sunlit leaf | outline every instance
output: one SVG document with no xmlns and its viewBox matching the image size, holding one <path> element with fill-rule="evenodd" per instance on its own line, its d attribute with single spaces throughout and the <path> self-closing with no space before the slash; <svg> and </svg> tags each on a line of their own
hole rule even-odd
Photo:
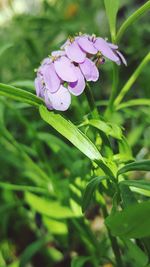
<svg viewBox="0 0 150 267">
<path fill-rule="evenodd" d="M 62 205 L 57 201 L 53 201 L 51 198 L 50 200 L 46 199 L 43 197 L 36 196 L 35 194 L 32 194 L 28 192 L 25 193 L 25 198 L 26 202 L 30 205 L 32 209 L 40 213 L 41 214 L 46 215 L 52 218 L 61 219 L 75 217 L 74 213 L 73 213 L 69 207 Z"/>
<path fill-rule="evenodd" d="M 66 138 L 76 147 L 83 153 L 92 160 L 103 160 L 101 155 L 95 146 L 86 135 L 81 132 L 75 125 L 60 115 L 53 112 L 49 112 L 46 107 L 42 106 L 40 106 L 40 114 L 43 120 L 47 122 L 50 125 L 57 131 Z"/>
</svg>

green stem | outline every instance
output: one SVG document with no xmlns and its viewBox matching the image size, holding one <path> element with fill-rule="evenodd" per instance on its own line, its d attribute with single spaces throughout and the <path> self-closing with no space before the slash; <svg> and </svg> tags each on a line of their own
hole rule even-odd
<svg viewBox="0 0 150 267">
<path fill-rule="evenodd" d="M 116 262 L 117 267 L 123 267 L 123 263 L 121 257 L 120 249 L 118 243 L 117 238 L 111 235 L 111 233 L 107 227 L 107 229 L 109 238 L 111 242 L 113 252 L 115 256 Z M 102 206 L 103 215 L 105 219 L 108 215 L 109 215 L 107 209 L 106 205 L 104 203 Z"/>
<path fill-rule="evenodd" d="M 85 90 L 85 94 L 90 108 L 92 117 L 95 119 L 99 119 L 99 114 L 96 106 L 95 103 L 91 88 L 89 84 L 87 82 L 87 86 Z"/>
<path fill-rule="evenodd" d="M 150 52 L 149 52 L 142 61 L 138 67 L 131 76 L 127 82 L 123 87 L 120 92 L 115 101 L 114 104 L 116 106 L 121 102 L 125 95 L 129 90 L 138 77 L 145 66 L 150 60 Z"/>
<path fill-rule="evenodd" d="M 119 30 L 117 34 L 116 41 L 119 42 L 124 33 L 128 27 L 132 24 L 141 16 L 147 11 L 150 9 L 150 1 L 148 1 L 143 5 L 136 11 L 130 16 L 127 19 L 122 25 Z"/>
</svg>

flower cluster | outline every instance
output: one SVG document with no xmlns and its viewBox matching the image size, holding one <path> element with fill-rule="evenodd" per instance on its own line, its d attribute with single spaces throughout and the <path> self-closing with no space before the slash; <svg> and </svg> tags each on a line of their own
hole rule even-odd
<svg viewBox="0 0 150 267">
<path fill-rule="evenodd" d="M 69 38 L 61 47 L 59 51 L 53 51 L 49 57 L 44 59 L 41 65 L 37 71 L 37 76 L 35 80 L 35 84 L 37 96 L 43 98 L 47 107 L 51 110 L 53 109 L 63 111 L 67 110 L 69 108 L 71 101 L 71 94 L 77 96 L 81 94 L 84 90 L 86 85 L 86 81 L 91 81 L 96 82 L 99 77 L 99 72 L 97 67 L 105 62 L 104 56 L 119 65 L 123 62 L 126 66 L 126 61 L 122 54 L 118 50 L 118 46 L 114 44 L 108 42 L 102 38 L 96 36 L 82 35 L 80 35 L 73 38 Z"/>
</svg>

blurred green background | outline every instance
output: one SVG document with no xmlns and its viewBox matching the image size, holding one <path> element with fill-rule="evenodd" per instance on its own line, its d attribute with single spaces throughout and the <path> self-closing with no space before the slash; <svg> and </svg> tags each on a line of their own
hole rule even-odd
<svg viewBox="0 0 150 267">
<path fill-rule="evenodd" d="M 0 267 L 13 267 L 24 266 L 29 267 L 70 266 L 71 258 L 75 255 L 102 257 L 102 266 L 106 266 L 107 261 L 107 253 L 109 246 L 99 212 L 97 206 L 93 206 L 87 215 L 87 220 L 83 219 L 80 208 L 82 193 L 86 182 L 90 177 L 89 167 L 91 163 L 79 152 L 65 141 L 41 120 L 35 109 L 27 105 L 0 97 Z M 11 84 L 30 91 L 34 91 L 35 70 L 43 58 L 50 54 L 52 50 L 58 49 L 61 43 L 70 35 L 82 32 L 110 38 L 108 23 L 103 2 L 98 0 L 80 0 L 74 1 L 66 0 L 0 0 L 0 81 L 7 84 Z M 133 107 L 114 114 L 111 120 L 126 128 L 125 133 L 136 158 L 143 159 L 149 157 L 150 135 L 150 108 L 146 107 L 133 108 Z M 149 14 L 145 14 L 140 20 L 133 24 L 126 32 L 119 45 L 119 49 L 124 53 L 128 63 L 128 67 L 121 66 L 119 75 L 120 79 L 118 91 L 148 52 L 150 31 L 149 22 Z M 104 108 L 101 101 L 107 100 L 111 90 L 112 74 L 112 63 L 108 62 L 100 68 L 100 79 L 92 89 L 101 113 Z M 150 98 L 149 81 L 149 68 L 146 67 L 133 86 L 126 99 L 137 98 Z M 73 104 L 65 115 L 78 125 L 89 111 L 84 95 L 73 99 Z M 145 1 L 135 0 L 121 0 L 118 14 L 117 27 Z M 99 251 L 94 250 L 95 242 L 99 242 Z M 9 188 L 9 184 L 19 185 L 20 187 Z M 36 191 L 42 198 L 35 196 Z"/>
</svg>

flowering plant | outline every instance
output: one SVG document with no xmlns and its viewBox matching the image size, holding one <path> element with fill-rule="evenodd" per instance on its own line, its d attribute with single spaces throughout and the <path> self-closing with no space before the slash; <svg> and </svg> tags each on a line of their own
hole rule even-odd
<svg viewBox="0 0 150 267">
<path fill-rule="evenodd" d="M 119 70 L 126 69 L 125 81 L 128 75 L 127 60 L 130 64 L 127 48 L 122 49 L 125 56 L 119 51 L 125 31 L 137 20 L 150 9 L 150 1 L 148 1 L 126 19 L 117 32 L 116 27 L 116 20 L 119 7 L 119 1 L 104 0 L 105 8 L 109 24 L 111 41 L 92 35 L 80 33 L 68 38 L 61 46 L 42 61 L 36 72 L 36 77 L 34 83 L 36 92 L 19 88 L 16 86 L 0 83 L 0 96 L 2 96 L 0 106 L 0 131 L 1 137 L 0 144 L 8 153 L 2 153 L 1 159 L 2 163 L 8 160 L 9 164 L 13 166 L 10 176 L 11 183 L 6 182 L 8 168 L 4 170 L 5 181 L 0 181 L 0 188 L 16 193 L 1 194 L 4 201 L 10 197 L 11 203 L 7 203 L 0 211 L 12 209 L 19 209 L 18 215 L 26 218 L 24 223 L 30 225 L 29 235 L 33 230 L 33 243 L 28 245 L 23 252 L 17 249 L 14 258 L 19 257 L 19 263 L 15 261 L 15 267 L 25 267 L 39 250 L 49 259 L 48 266 L 67 266 L 66 262 L 72 267 L 90 266 L 95 267 L 150 267 L 150 184 L 147 174 L 150 169 L 149 151 L 143 147 L 138 154 L 132 149 L 135 138 L 140 147 L 139 135 L 145 128 L 140 126 L 137 132 L 132 137 L 127 136 L 128 125 L 126 121 L 134 114 L 135 118 L 139 109 L 134 110 L 134 106 L 150 106 L 150 100 L 146 98 L 123 100 L 141 73 L 147 66 L 150 60 L 150 52 L 145 56 L 122 87 L 123 81 L 119 81 Z M 98 85 L 97 81 L 105 79 L 101 74 L 108 65 L 112 71 L 112 86 L 101 86 L 102 92 L 107 91 L 104 99 L 99 99 L 99 91 L 95 94 Z M 12 134 L 7 128 L 4 121 L 5 109 L 8 113 L 9 108 L 23 126 L 23 131 L 14 128 L 14 116 L 8 120 L 8 129 L 12 125 Z M 149 112 L 144 112 L 144 126 L 148 124 Z M 12 177 L 19 173 L 19 185 L 11 182 L 17 181 Z M 7 101 L 6 96 L 16 101 L 13 106 Z M 10 221 L 8 216 L 4 219 L 4 230 L 6 221 Z M 19 234 L 23 242 L 22 233 L 22 228 Z M 112 62 L 105 65 L 105 59 Z M 71 98 L 76 101 L 71 106 Z M 126 114 L 122 116 L 123 110 L 127 110 Z M 72 13 L 76 13 L 77 5 Z M 32 113 L 34 120 L 30 121 Z M 46 124 L 52 128 L 45 128 Z M 2 257 L 0 251 L 0 265 Z M 15 175 L 11 174 L 17 169 Z M 82 110 L 78 115 L 78 109 Z M 83 95 L 83 99 L 78 96 Z M 24 113 L 22 117 L 22 109 Z"/>
</svg>

